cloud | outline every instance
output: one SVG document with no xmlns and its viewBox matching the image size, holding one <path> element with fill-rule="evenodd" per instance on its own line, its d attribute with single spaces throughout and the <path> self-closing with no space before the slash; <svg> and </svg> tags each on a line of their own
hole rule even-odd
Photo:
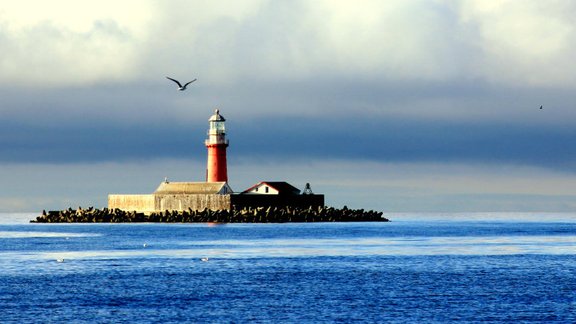
<svg viewBox="0 0 576 324">
<path fill-rule="evenodd" d="M 458 19 L 449 7 L 437 3 L 431 4 L 427 1 L 391 1 L 385 2 L 363 1 L 352 3 L 345 1 L 293 1 L 289 2 L 260 1 L 256 2 L 235 2 L 234 6 L 243 8 L 234 17 L 224 8 L 203 3 L 200 7 L 195 2 L 180 6 L 172 2 L 162 4 L 163 17 L 171 17 L 170 22 L 162 21 L 150 36 L 151 52 L 153 57 L 161 57 L 173 67 L 181 62 L 191 62 L 187 70 L 201 73 L 207 70 L 211 72 L 210 77 L 223 84 L 244 79 L 263 80 L 300 80 L 321 74 L 362 78 L 368 75 L 389 78 L 445 79 L 458 73 L 458 61 L 464 63 L 453 44 L 453 28 Z M 173 23 L 184 19 L 182 15 L 187 15 L 188 23 Z"/>
<path fill-rule="evenodd" d="M 133 74 L 137 66 L 139 45 L 145 35 L 145 24 L 150 19 L 151 7 L 149 3 L 134 1 L 117 2 L 111 1 L 85 2 L 81 3 L 67 0 L 57 0 L 48 2 L 24 0 L 19 2 L 3 1 L 0 12 L 0 51 L 0 67 L 1 71 L 0 84 L 15 84 L 28 87 L 55 87 L 92 84 L 105 81 L 110 82 L 127 79 L 127 75 Z"/>
<path fill-rule="evenodd" d="M 543 86 L 574 85 L 572 73 L 565 73 L 558 62 L 568 63 L 575 51 L 573 39 L 576 35 L 573 26 L 575 10 L 569 0 L 543 4 L 538 1 L 506 1 L 498 2 L 476 1 L 426 1 L 422 0 L 382 1 L 351 1 L 234 2 L 239 13 L 233 16 L 225 8 L 208 5 L 201 8 L 194 3 L 179 7 L 171 2 L 163 5 L 163 17 L 175 17 L 170 23 L 164 22 L 149 37 L 154 57 L 161 57 L 175 68 L 181 61 L 189 62 L 188 73 L 211 71 L 210 77 L 221 84 L 243 80 L 285 80 L 299 81 L 321 75 L 359 80 L 426 80 L 437 81 L 460 80 L 479 80 L 507 86 Z M 185 15 L 189 15 L 191 21 L 186 24 L 174 24 Z"/>
<path fill-rule="evenodd" d="M 47 86 L 91 85 L 97 83 L 149 81 L 169 73 L 179 78 L 198 77 L 208 84 L 236 86 L 244 82 L 299 82 L 320 76 L 360 81 L 471 81 L 478 80 L 506 86 L 574 86 L 574 73 L 566 73 L 576 49 L 573 45 L 576 35 L 573 23 L 576 13 L 576 6 L 567 0 L 555 0 L 544 4 L 539 1 L 430 1 L 424 0 L 380 1 L 299 1 L 281 2 L 265 0 L 224 1 L 127 1 L 120 4 L 110 1 L 89 2 L 81 4 L 65 0 L 52 1 L 48 4 L 38 1 L 5 2 L 0 13 L 1 83 L 18 83 L 22 85 Z"/>
<path fill-rule="evenodd" d="M 413 120 L 402 118 L 381 118 L 373 119 L 368 116 L 357 116 L 313 118 L 303 119 L 299 117 L 265 118 L 254 118 L 243 120 L 228 119 L 229 159 L 254 156 L 269 160 L 320 158 L 343 159 L 353 161 L 402 162 L 472 163 L 529 165 L 576 172 L 576 152 L 570 144 L 574 136 L 573 126 L 544 127 L 540 126 L 485 122 L 464 122 Z M 161 123 L 143 125 L 85 120 L 72 123 L 57 123 L 31 126 L 26 124 L 4 123 L 0 129 L 0 161 L 15 163 L 73 163 L 148 160 L 172 158 L 187 158 L 201 161 L 205 159 L 206 150 L 202 142 L 207 128 L 207 121 L 197 121 L 191 124 L 183 123 L 173 124 Z"/>
<path fill-rule="evenodd" d="M 463 24 L 463 35 L 468 38 L 481 54 L 474 57 L 475 65 L 471 72 L 489 81 L 501 84 L 523 84 L 527 85 L 573 87 L 576 83 L 575 71 L 570 63 L 575 53 L 576 30 L 573 25 L 576 14 L 576 4 L 571 1 L 556 0 L 547 2 L 535 1 L 507 1 L 460 1 L 460 17 Z"/>
<path fill-rule="evenodd" d="M 461 59 L 458 50 L 465 50 L 455 37 L 457 27 L 458 17 L 451 7 L 439 2 L 431 1 L 410 0 L 408 1 L 361 1 L 357 2 L 341 1 L 322 1 L 322 11 L 325 15 L 313 18 L 322 25 L 320 39 L 327 39 L 322 55 L 317 55 L 318 65 L 324 60 L 326 70 L 335 68 L 347 74 L 356 74 L 376 76 L 386 79 L 404 79 L 446 80 L 460 75 L 465 66 L 465 61 Z"/>
</svg>

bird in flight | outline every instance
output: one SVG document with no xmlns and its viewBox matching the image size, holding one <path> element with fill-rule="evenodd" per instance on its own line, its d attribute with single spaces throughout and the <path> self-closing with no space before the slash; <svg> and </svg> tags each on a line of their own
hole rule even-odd
<svg viewBox="0 0 576 324">
<path fill-rule="evenodd" d="M 193 82 L 197 80 L 198 79 L 195 79 L 187 83 L 182 86 L 182 85 L 179 81 L 169 77 L 165 77 L 168 79 L 176 83 L 178 86 L 179 87 L 178 90 L 182 91 L 186 90 L 188 85 Z"/>
</svg>

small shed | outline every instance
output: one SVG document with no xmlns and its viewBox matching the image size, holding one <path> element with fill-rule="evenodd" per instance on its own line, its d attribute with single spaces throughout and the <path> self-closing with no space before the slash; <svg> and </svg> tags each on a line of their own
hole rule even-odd
<svg viewBox="0 0 576 324">
<path fill-rule="evenodd" d="M 268 181 L 262 181 L 255 185 L 242 192 L 242 194 L 251 194 L 274 195 L 299 195 L 301 190 L 291 185 L 286 182 Z"/>
</svg>

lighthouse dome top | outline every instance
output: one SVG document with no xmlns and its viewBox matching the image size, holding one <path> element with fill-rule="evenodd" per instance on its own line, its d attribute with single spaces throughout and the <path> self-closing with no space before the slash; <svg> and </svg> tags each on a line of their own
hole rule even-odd
<svg viewBox="0 0 576 324">
<path fill-rule="evenodd" d="M 215 114 L 210 117 L 209 120 L 210 122 L 217 121 L 225 121 L 225 118 L 219 113 L 219 109 L 216 109 L 215 112 Z"/>
</svg>

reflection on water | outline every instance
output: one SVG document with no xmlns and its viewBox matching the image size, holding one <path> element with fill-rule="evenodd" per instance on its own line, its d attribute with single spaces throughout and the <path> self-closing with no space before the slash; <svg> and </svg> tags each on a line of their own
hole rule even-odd
<svg viewBox="0 0 576 324">
<path fill-rule="evenodd" d="M 376 256 L 399 255 L 406 256 L 429 255 L 503 255 L 526 254 L 576 255 L 576 236 L 517 236 L 515 237 L 456 237 L 366 238 L 336 239 L 287 239 L 241 240 L 193 241 L 180 242 L 176 244 L 180 248 L 155 248 L 155 242 L 125 250 L 94 250 L 68 251 L 64 250 L 17 252 L 3 252 L 0 256 L 0 262 L 7 260 L 11 261 L 28 259 L 49 260 L 64 259 L 68 260 L 91 259 L 148 258 L 200 258 L 208 256 L 212 259 L 243 258 L 284 258 L 329 256 Z M 0 237 L 19 238 L 33 237 L 46 239 L 48 243 L 50 238 L 98 236 L 94 235 L 67 233 L 34 233 L 30 236 L 25 232 L 17 232 L 13 234 Z"/>
</svg>

